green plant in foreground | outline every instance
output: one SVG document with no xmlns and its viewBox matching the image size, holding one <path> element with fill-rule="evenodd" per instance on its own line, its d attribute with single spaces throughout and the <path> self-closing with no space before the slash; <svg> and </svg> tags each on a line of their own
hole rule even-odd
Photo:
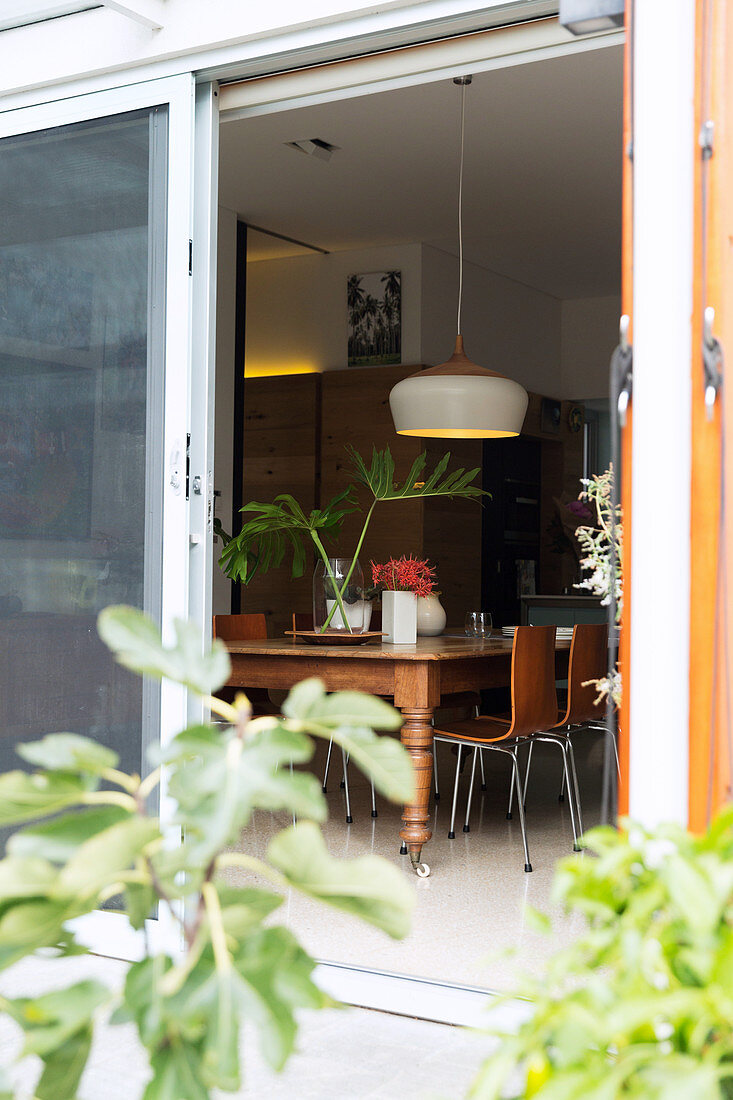
<svg viewBox="0 0 733 1100">
<path fill-rule="evenodd" d="M 349 485 L 347 489 L 333 498 L 325 507 L 306 514 L 290 494 L 280 494 L 270 505 L 251 501 L 241 509 L 241 513 L 252 513 L 254 518 L 244 524 L 239 534 L 230 538 L 218 522 L 217 531 L 225 545 L 219 563 L 227 576 L 246 585 L 259 573 L 281 565 L 289 545 L 292 552 L 292 577 L 302 576 L 307 559 L 307 537 L 311 540 L 326 569 L 326 576 L 334 580 L 336 602 L 321 630 L 326 631 L 338 605 L 344 623 L 349 623 L 342 602 L 354 568 L 353 564 L 340 589 L 333 578 L 321 535 L 337 536 L 346 515 L 357 508 L 354 485 Z M 446 453 L 431 473 L 421 481 L 427 460 L 426 452 L 417 457 L 402 486 L 395 483 L 395 466 L 389 448 L 380 451 L 373 447 L 370 467 L 353 448 L 347 447 L 355 480 L 369 491 L 372 497 L 353 556 L 354 564 L 360 553 L 375 507 L 382 502 L 442 496 L 452 498 L 477 499 L 488 494 L 472 483 L 480 471 L 479 467 L 466 471 L 462 467 L 446 475 L 451 453 Z"/>
<path fill-rule="evenodd" d="M 585 917 L 588 929 L 577 941 L 554 956 L 542 978 L 527 983 L 522 991 L 532 1002 L 528 1018 L 515 1034 L 502 1034 L 497 1050 L 484 1064 L 469 1094 L 475 1100 L 496 1100 L 507 1096 L 540 1100 L 719 1100 L 733 1097 L 733 808 L 724 811 L 705 836 L 695 837 L 672 825 L 651 832 L 625 821 L 622 833 L 606 826 L 587 833 L 586 844 L 598 858 L 566 858 L 559 864 L 554 883 L 554 900 Z M 535 915 L 545 930 L 547 921 Z"/>
<path fill-rule="evenodd" d="M 138 610 L 108 607 L 99 617 L 99 632 L 122 664 L 135 671 L 175 681 L 205 699 L 226 724 L 194 726 L 181 732 L 161 751 L 158 766 L 145 779 L 118 771 L 116 753 L 85 737 L 63 733 L 19 746 L 18 753 L 38 770 L 0 775 L 0 826 L 30 823 L 12 835 L 0 867 L 0 969 L 44 947 L 62 956 L 81 952 L 68 922 L 108 903 L 125 911 L 132 927 L 142 930 L 156 907 L 167 906 L 180 933 L 180 949 L 154 950 L 147 941 L 143 959 L 129 967 L 123 992 L 114 995 L 97 981 L 81 981 L 35 998 L 0 998 L 0 1006 L 25 1032 L 24 1054 L 37 1054 L 43 1063 L 35 1100 L 73 1100 L 89 1053 L 95 1016 L 102 1007 L 114 1009 L 112 1024 L 134 1021 L 153 1070 L 143 1100 L 208 1100 L 212 1088 L 233 1092 L 240 1088 L 239 1030 L 244 1017 L 258 1024 L 263 1052 L 272 1067 L 281 1068 L 294 1047 L 297 1009 L 323 1007 L 329 1000 L 312 981 L 313 962 L 290 932 L 268 920 L 290 888 L 358 916 L 398 939 L 407 933 L 414 895 L 398 869 L 374 855 L 341 862 L 329 856 L 318 825 L 328 814 L 319 779 L 290 765 L 306 763 L 314 753 L 311 735 L 336 740 L 388 798 L 401 802 L 414 796 L 411 759 L 396 739 L 376 736 L 374 729 L 397 730 L 400 714 L 384 701 L 353 691 L 327 695 L 320 680 L 305 680 L 289 694 L 280 717 L 251 718 L 251 708 L 243 694 L 231 705 L 210 696 L 229 676 L 229 657 L 220 642 L 202 657 L 198 630 L 192 624 L 176 623 L 176 645 L 164 647 L 156 626 Z M 297 814 L 300 822 L 274 835 L 263 861 L 236 849 L 255 808 Z M 179 830 L 163 833 L 151 803 L 163 776 Z M 248 885 L 234 886 L 225 872 L 252 877 Z M 0 1081 L 0 1100 L 12 1095 Z"/>
</svg>

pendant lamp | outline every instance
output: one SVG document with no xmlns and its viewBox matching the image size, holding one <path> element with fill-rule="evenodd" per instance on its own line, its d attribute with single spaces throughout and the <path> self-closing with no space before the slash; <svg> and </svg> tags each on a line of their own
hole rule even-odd
<svg viewBox="0 0 733 1100">
<path fill-rule="evenodd" d="M 459 276 L 457 335 L 454 353 L 446 363 L 420 371 L 397 383 L 390 393 L 390 407 L 397 434 L 414 436 L 457 438 L 492 438 L 516 436 L 520 434 L 528 404 L 527 391 L 516 382 L 474 363 L 465 355 L 461 330 L 461 314 L 463 283 L 463 238 L 462 215 L 465 115 L 465 89 L 473 78 L 466 76 L 454 80 L 461 88 L 461 143 L 458 206 Z"/>
</svg>

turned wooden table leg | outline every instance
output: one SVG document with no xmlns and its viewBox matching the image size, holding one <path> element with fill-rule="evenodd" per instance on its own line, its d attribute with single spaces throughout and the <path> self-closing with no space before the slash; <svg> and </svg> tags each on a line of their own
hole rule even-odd
<svg viewBox="0 0 733 1100">
<path fill-rule="evenodd" d="M 404 723 L 401 730 L 401 741 L 410 753 L 415 771 L 416 792 L 414 801 L 405 806 L 403 813 L 403 826 L 399 834 L 408 851 L 413 866 L 417 871 L 421 861 L 422 846 L 433 836 L 428 826 L 428 809 L 433 767 L 432 744 L 433 729 L 432 725 L 433 707 L 413 708 L 402 707 Z"/>
</svg>

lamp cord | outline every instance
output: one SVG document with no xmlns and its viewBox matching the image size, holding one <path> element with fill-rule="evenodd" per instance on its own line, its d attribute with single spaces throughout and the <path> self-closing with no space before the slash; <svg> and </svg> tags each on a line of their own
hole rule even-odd
<svg viewBox="0 0 733 1100">
<path fill-rule="evenodd" d="M 460 157 L 458 203 L 459 266 L 459 280 L 457 322 L 457 333 L 461 336 L 461 317 L 463 282 L 463 181 L 464 159 L 465 113 L 465 103 L 466 81 L 461 83 L 461 134 Z"/>
</svg>

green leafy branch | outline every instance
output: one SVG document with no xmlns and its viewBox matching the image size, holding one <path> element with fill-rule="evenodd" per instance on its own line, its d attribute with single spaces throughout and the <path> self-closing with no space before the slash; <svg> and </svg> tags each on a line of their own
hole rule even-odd
<svg viewBox="0 0 733 1100">
<path fill-rule="evenodd" d="M 331 582 L 336 601 L 321 629 L 326 631 L 338 607 L 347 628 L 351 630 L 343 604 L 343 599 L 349 584 L 375 508 L 379 503 L 434 497 L 478 499 L 488 494 L 472 482 L 480 472 L 480 467 L 469 470 L 462 468 L 446 473 L 450 460 L 450 453 L 446 453 L 432 472 L 421 480 L 427 461 L 426 452 L 419 455 L 401 486 L 395 482 L 395 465 L 390 450 L 373 448 L 369 467 L 355 448 L 347 447 L 354 479 L 370 491 L 372 498 L 352 558 L 352 565 L 340 587 L 334 578 L 320 534 L 337 537 L 345 516 L 357 508 L 354 484 L 336 496 L 321 510 L 314 510 L 308 516 L 290 494 L 281 494 L 270 504 L 253 502 L 245 505 L 240 511 L 255 514 L 255 518 L 244 524 L 239 534 L 231 539 L 218 525 L 225 544 L 219 563 L 226 575 L 245 584 L 249 583 L 256 574 L 281 565 L 289 544 L 292 554 L 292 577 L 302 576 L 306 562 L 306 538 L 310 538 Z"/>
<path fill-rule="evenodd" d="M 265 924 L 289 888 L 362 918 L 396 938 L 407 934 L 413 897 L 401 871 L 373 855 L 343 862 L 330 857 L 318 826 L 327 813 L 319 779 L 298 767 L 313 757 L 313 737 L 334 738 L 372 778 L 385 797 L 405 802 L 415 794 L 410 757 L 395 738 L 376 736 L 375 729 L 396 731 L 401 715 L 385 702 L 357 692 L 328 695 L 320 681 L 306 680 L 290 693 L 281 715 L 253 720 L 244 694 L 231 705 L 212 695 L 229 676 L 229 658 L 220 642 L 204 655 L 195 625 L 177 622 L 175 643 L 165 646 L 156 627 L 139 611 L 123 607 L 106 609 L 99 617 L 99 633 L 127 668 L 156 678 L 173 680 L 206 700 L 223 723 L 188 727 L 157 753 L 154 769 L 145 778 L 120 772 L 114 751 L 82 736 L 66 733 L 49 735 L 17 750 L 35 770 L 0 775 L 0 826 L 18 826 L 0 863 L 0 970 L 43 947 L 63 956 L 80 952 L 68 923 L 113 899 L 140 932 L 159 906 L 167 906 L 180 931 L 183 953 L 149 951 L 129 969 L 122 994 L 115 996 L 97 982 L 78 982 L 64 990 L 34 998 L 6 998 L 0 1005 L 26 1033 L 24 1052 L 39 1056 L 44 1066 L 34 1094 L 38 1100 L 73 1100 L 91 1047 L 95 1013 L 103 1006 L 114 1007 L 113 1024 L 133 1020 L 153 1070 L 143 1100 L 208 1100 L 212 1087 L 235 1093 L 240 1088 L 239 1029 L 245 1016 L 258 1022 L 265 1058 L 278 1069 L 293 1050 L 298 1009 L 323 1007 L 329 1001 L 311 979 L 315 964 L 287 929 Z M 299 817 L 299 822 L 274 836 L 263 860 L 240 851 L 241 833 L 257 808 Z M 162 833 L 152 797 L 164 774 L 182 842 Z"/>
<path fill-rule="evenodd" d="M 585 838 L 593 859 L 565 858 L 557 867 L 552 900 L 585 920 L 585 929 L 573 943 L 553 956 L 544 974 L 526 980 L 518 989 L 530 1002 L 527 1017 L 516 1032 L 492 1031 L 500 1040 L 494 1054 L 486 1060 L 470 1092 L 472 1100 L 505 1100 L 509 1097 L 554 1100 L 575 1097 L 585 1100 L 683 1100 L 730 1100 L 733 1093 L 733 810 L 729 806 L 703 836 L 693 836 L 674 824 L 650 831 L 626 820 L 621 831 L 608 827 L 592 830 Z M 550 931 L 548 919 L 533 913 L 535 931 Z"/>
</svg>

